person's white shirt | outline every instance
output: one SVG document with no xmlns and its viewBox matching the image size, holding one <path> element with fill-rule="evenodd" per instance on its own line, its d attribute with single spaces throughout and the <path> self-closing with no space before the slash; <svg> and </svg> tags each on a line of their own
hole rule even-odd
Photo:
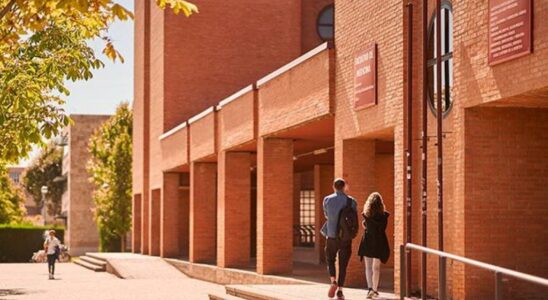
<svg viewBox="0 0 548 300">
<path fill-rule="evenodd" d="M 47 253 L 48 255 L 55 254 L 55 248 L 56 246 L 60 247 L 61 244 L 59 240 L 55 237 L 51 238 L 53 237 L 48 236 L 46 239 L 44 244 L 47 248 Z"/>
</svg>

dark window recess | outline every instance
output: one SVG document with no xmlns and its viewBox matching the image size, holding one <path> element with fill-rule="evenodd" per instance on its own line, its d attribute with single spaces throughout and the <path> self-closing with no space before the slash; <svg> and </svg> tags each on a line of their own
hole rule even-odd
<svg viewBox="0 0 548 300">
<path fill-rule="evenodd" d="M 442 81 L 441 79 L 442 106 L 443 116 L 447 115 L 451 109 L 453 104 L 453 100 L 451 96 L 451 92 L 453 85 L 453 16 L 451 3 L 443 0 L 441 10 L 441 53 Z M 436 17 L 435 13 L 430 22 L 428 34 L 428 59 L 427 63 L 428 71 L 428 103 L 434 115 L 437 115 L 437 95 L 438 95 L 436 79 L 436 72 L 437 68 L 436 63 Z"/>
<path fill-rule="evenodd" d="M 330 5 L 322 10 L 319 15 L 317 21 L 317 31 L 320 38 L 324 41 L 332 41 L 334 37 L 334 6 Z"/>
</svg>

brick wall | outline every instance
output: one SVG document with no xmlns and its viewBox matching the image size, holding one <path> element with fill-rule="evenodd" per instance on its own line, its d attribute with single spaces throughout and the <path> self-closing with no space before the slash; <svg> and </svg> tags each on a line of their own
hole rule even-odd
<svg viewBox="0 0 548 300">
<path fill-rule="evenodd" d="M 216 146 L 216 126 L 217 112 L 211 111 L 210 113 L 190 124 L 189 132 L 190 136 L 189 142 L 190 156 L 190 160 L 193 161 L 215 154 L 217 149 Z"/>
<path fill-rule="evenodd" d="M 460 101 L 467 107 L 517 95 L 548 86 L 548 70 L 546 63 L 548 56 L 548 35 L 544 34 L 548 31 L 548 23 L 544 21 L 548 18 L 548 1 L 534 1 L 533 24 L 533 53 L 529 55 L 490 67 L 487 62 L 488 24 L 488 1 L 477 1 L 453 0 L 454 22 L 454 67 L 455 93 Z M 524 105 L 528 101 L 522 97 L 518 104 Z"/>
<path fill-rule="evenodd" d="M 161 167 L 163 171 L 173 170 L 176 169 L 180 169 L 180 167 L 188 164 L 189 156 L 188 140 L 189 130 L 187 125 L 179 130 L 168 136 L 164 138 L 160 141 L 161 148 L 162 162 Z"/>
<path fill-rule="evenodd" d="M 259 96 L 258 109 L 260 117 L 259 122 L 259 135 L 264 135 L 307 122 L 331 113 L 330 90 L 330 50 L 324 50 L 313 57 L 305 61 L 286 72 L 260 86 L 258 92 Z"/>
<path fill-rule="evenodd" d="M 548 176 L 548 109 L 498 108 L 472 108 L 465 111 L 465 129 L 465 252 L 467 257 L 547 278 L 548 268 L 545 257 L 548 249 L 548 243 L 545 238 L 548 231 L 548 208 L 546 183 Z M 468 299 L 487 298 L 493 296 L 494 286 L 493 273 L 466 266 L 466 291 L 464 295 Z M 521 282 L 517 280 L 511 280 L 505 285 L 504 296 L 514 299 L 545 299 L 547 290 L 534 285 Z"/>
<path fill-rule="evenodd" d="M 256 108 L 255 97 L 256 91 L 252 90 L 237 98 L 221 108 L 218 113 L 219 143 L 220 149 L 226 149 L 252 141 L 255 137 L 256 129 Z"/>
</svg>

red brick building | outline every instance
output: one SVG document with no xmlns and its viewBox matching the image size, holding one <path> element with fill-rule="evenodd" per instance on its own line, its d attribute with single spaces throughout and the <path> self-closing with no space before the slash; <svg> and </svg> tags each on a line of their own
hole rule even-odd
<svg viewBox="0 0 548 300">
<path fill-rule="evenodd" d="M 135 1 L 135 72 L 133 189 L 134 193 L 133 251 L 166 257 L 188 257 L 190 262 L 215 264 L 220 267 L 246 268 L 255 256 L 257 274 L 291 274 L 295 245 L 315 246 L 311 260 L 321 264 L 323 243 L 318 233 L 323 221 L 322 198 L 330 192 L 334 176 L 345 177 L 361 208 L 369 192 L 380 191 L 392 216 L 388 232 L 393 254 L 387 268 L 394 268 L 394 283 L 399 283 L 399 245 L 405 242 L 405 156 L 407 133 L 408 48 L 412 54 L 412 174 L 412 243 L 421 244 L 421 117 L 423 82 L 422 1 L 413 1 L 412 39 L 408 39 L 409 19 L 407 3 L 395 0 L 375 1 L 279 0 L 195 1 L 201 12 L 188 19 L 156 8 L 150 1 Z M 489 4 L 498 0 L 442 0 L 442 56 L 444 200 L 444 251 L 548 278 L 548 240 L 548 47 L 548 1 L 530 1 L 532 52 L 501 63 L 489 62 L 489 27 Z M 429 92 L 427 160 L 427 246 L 438 247 L 436 114 L 434 68 L 429 62 L 427 87 Z M 447 263 L 448 293 L 453 299 L 484 299 L 494 292 L 493 274 L 458 263 Z M 375 89 L 372 105 L 356 106 L 356 61 L 373 44 Z M 543 298 L 541 288 L 511 279 L 505 286 L 505 293 L 528 299 Z M 428 61 L 435 60 L 434 41 L 435 1 L 428 1 Z M 349 284 L 364 286 L 363 266 L 355 255 L 349 266 Z M 428 294 L 437 295 L 437 257 L 428 257 Z M 420 255 L 412 254 L 412 291 L 420 288 Z"/>
</svg>

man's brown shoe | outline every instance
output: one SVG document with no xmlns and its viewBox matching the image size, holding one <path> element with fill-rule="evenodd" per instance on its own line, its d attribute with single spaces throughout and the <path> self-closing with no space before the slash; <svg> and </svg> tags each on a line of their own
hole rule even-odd
<svg viewBox="0 0 548 300">
<path fill-rule="evenodd" d="M 328 296 L 329 298 L 333 298 L 335 296 L 335 292 L 336 292 L 338 287 L 337 282 L 333 282 L 330 287 L 328 292 Z"/>
</svg>

